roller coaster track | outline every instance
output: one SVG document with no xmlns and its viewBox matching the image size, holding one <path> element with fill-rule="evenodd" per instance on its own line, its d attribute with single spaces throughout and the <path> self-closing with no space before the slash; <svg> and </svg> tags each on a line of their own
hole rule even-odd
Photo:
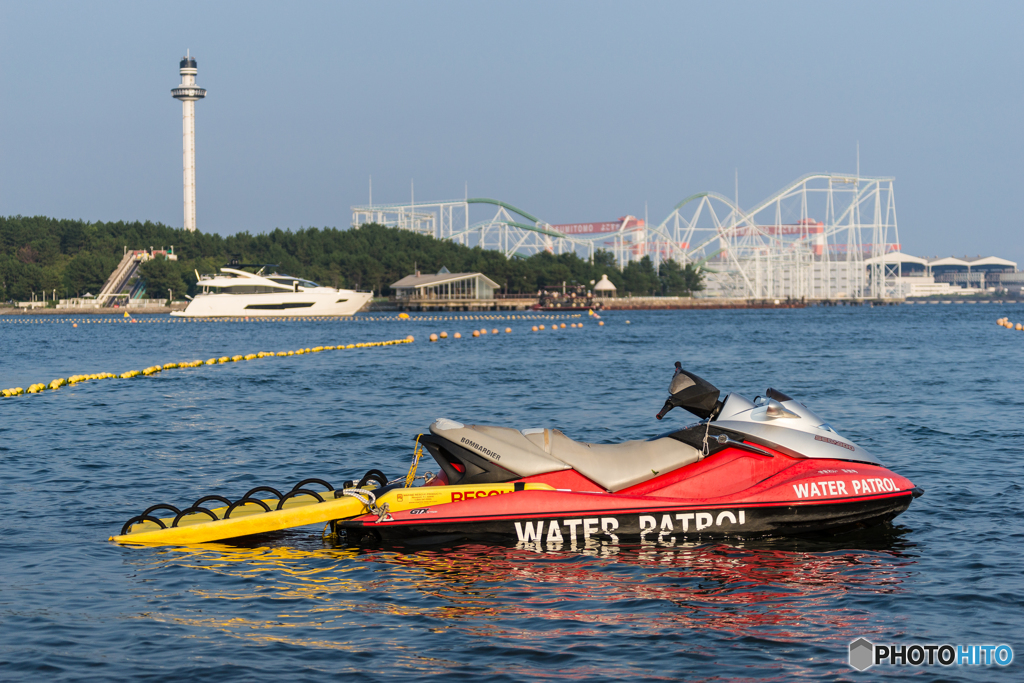
<svg viewBox="0 0 1024 683">
<path fill-rule="evenodd" d="M 545 251 L 556 253 L 576 252 L 589 257 L 609 243 L 619 266 L 649 255 L 656 267 L 665 259 L 694 264 L 709 272 L 719 294 L 761 298 L 779 297 L 832 298 L 893 295 L 893 273 L 886 271 L 884 254 L 899 249 L 892 178 L 816 172 L 800 177 L 745 211 L 719 192 L 702 192 L 689 195 L 675 205 L 667 217 L 655 226 L 622 225 L 618 231 L 587 236 L 562 234 L 541 218 L 504 201 L 480 197 L 445 201 L 353 207 L 353 225 L 378 222 L 469 245 L 500 250 L 509 258 Z M 489 206 L 497 210 L 491 218 L 470 222 L 470 208 L 474 206 Z"/>
</svg>

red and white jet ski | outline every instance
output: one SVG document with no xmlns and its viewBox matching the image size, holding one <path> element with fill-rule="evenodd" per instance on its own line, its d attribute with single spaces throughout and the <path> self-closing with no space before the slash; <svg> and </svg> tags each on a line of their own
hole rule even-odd
<svg viewBox="0 0 1024 683">
<path fill-rule="evenodd" d="M 438 418 L 419 439 L 443 470 L 428 486 L 405 491 L 423 491 L 431 486 L 475 485 L 471 493 L 452 490 L 451 499 L 416 508 L 362 515 L 334 523 L 352 541 L 429 539 L 444 541 L 464 537 L 495 536 L 526 543 L 573 543 L 630 538 L 672 543 L 706 538 L 833 533 L 881 524 L 901 514 L 924 490 L 882 466 L 877 458 L 839 434 L 801 403 L 773 388 L 752 401 L 733 393 L 719 401 L 720 391 L 703 379 L 682 369 L 678 361 L 667 400 L 657 419 L 675 407 L 683 407 L 702 421 L 652 439 L 610 444 L 576 442 L 557 429 L 523 429 L 465 424 Z"/>
</svg>

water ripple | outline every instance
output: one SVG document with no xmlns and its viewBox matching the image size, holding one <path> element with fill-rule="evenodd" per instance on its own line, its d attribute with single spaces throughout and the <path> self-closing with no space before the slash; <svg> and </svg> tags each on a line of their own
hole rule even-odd
<svg viewBox="0 0 1024 683">
<path fill-rule="evenodd" d="M 5 679 L 250 681 L 257 678 L 320 681 L 351 675 L 368 679 L 445 680 L 851 680 L 846 645 L 861 635 L 877 642 L 1013 643 L 1021 623 L 1024 534 L 1016 523 L 1024 498 L 1020 337 L 994 325 L 998 307 L 906 307 L 759 311 L 635 312 L 606 315 L 607 326 L 533 334 L 523 322 L 513 322 L 514 334 L 469 338 L 479 321 L 345 321 L 120 325 L 0 325 L 0 386 L 17 386 L 82 372 L 119 371 L 172 361 L 427 334 L 444 329 L 465 339 L 446 343 L 316 354 L 169 372 L 152 378 L 86 383 L 36 396 L 0 400 L 0 459 L 7 494 L 0 528 L 6 570 L 0 574 L 0 673 Z M 438 416 L 478 423 L 557 427 L 576 438 L 602 442 L 654 436 L 666 430 L 653 419 L 676 359 L 724 389 L 754 396 L 770 385 L 792 394 L 928 492 L 891 526 L 829 539 L 768 539 L 737 544 L 535 547 L 471 544 L 363 549 L 332 545 L 313 527 L 188 548 L 126 549 L 105 542 L 127 518 L 156 502 L 186 503 L 213 492 L 236 496 L 261 483 L 283 488 L 309 475 L 337 483 L 377 466 L 393 477 L 407 469 L 414 436 Z M 891 678 L 996 679 L 1009 671 L 886 669 Z"/>
</svg>

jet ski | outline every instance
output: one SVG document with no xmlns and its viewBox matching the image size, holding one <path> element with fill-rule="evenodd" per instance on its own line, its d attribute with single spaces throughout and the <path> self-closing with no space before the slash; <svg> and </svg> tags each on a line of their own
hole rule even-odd
<svg viewBox="0 0 1024 683">
<path fill-rule="evenodd" d="M 351 543 L 434 541 L 489 537 L 529 544 L 582 544 L 630 539 L 668 544 L 716 538 L 835 533 L 882 524 L 902 513 L 923 491 L 907 479 L 883 467 L 878 458 L 840 434 L 797 399 L 772 388 L 752 401 L 733 393 L 721 400 L 719 389 L 677 363 L 667 398 L 656 419 L 679 407 L 696 416 L 699 421 L 651 439 L 602 444 L 575 441 L 557 429 L 471 425 L 444 418 L 436 420 L 418 440 L 409 474 L 391 481 L 378 469 L 336 488 L 321 479 L 304 479 L 284 493 L 272 487 L 258 486 L 234 501 L 219 495 L 207 495 L 183 510 L 161 502 L 129 520 L 112 542 L 154 545 L 201 543 L 320 523 Z M 440 474 L 416 475 L 424 447 L 440 467 Z M 174 517 L 156 518 L 152 513 L 165 509 Z"/>
<path fill-rule="evenodd" d="M 475 485 L 472 494 L 453 490 L 444 503 L 364 515 L 333 523 L 336 530 L 357 542 L 366 540 L 401 541 L 430 538 L 438 540 L 495 535 L 523 543 L 577 543 L 625 538 L 672 543 L 706 538 L 835 533 L 882 524 L 900 515 L 923 490 L 885 467 L 878 458 L 839 433 L 798 400 L 772 388 L 752 401 L 732 392 L 720 400 L 720 390 L 677 363 L 668 394 L 657 420 L 676 407 L 694 414 L 700 421 L 651 439 L 602 444 L 575 441 L 555 428 L 524 429 L 469 424 L 438 418 L 418 440 L 434 458 L 442 472 L 425 487 Z"/>
</svg>

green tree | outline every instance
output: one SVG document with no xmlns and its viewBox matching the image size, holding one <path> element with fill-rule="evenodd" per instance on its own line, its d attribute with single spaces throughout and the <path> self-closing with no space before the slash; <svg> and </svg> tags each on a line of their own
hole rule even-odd
<svg viewBox="0 0 1024 683">
<path fill-rule="evenodd" d="M 654 269 L 653 264 L 649 256 L 644 256 L 638 261 L 630 261 L 622 271 L 623 282 L 626 293 L 639 296 L 648 296 L 660 293 L 661 283 Z"/>
<path fill-rule="evenodd" d="M 63 281 L 69 293 L 74 296 L 82 296 L 88 293 L 97 294 L 112 271 L 114 266 L 107 268 L 103 258 L 91 252 L 81 252 L 72 258 L 63 271 Z"/>
<path fill-rule="evenodd" d="M 140 266 L 140 276 L 145 281 L 146 297 L 155 299 L 167 297 L 170 289 L 174 292 L 174 297 L 181 297 L 188 290 L 176 263 L 159 257 L 145 262 Z"/>
<path fill-rule="evenodd" d="M 691 263 L 681 266 L 674 260 L 668 260 L 661 263 L 659 275 L 661 286 L 661 294 L 668 296 L 689 296 L 703 288 L 703 273 L 696 268 Z"/>
</svg>

